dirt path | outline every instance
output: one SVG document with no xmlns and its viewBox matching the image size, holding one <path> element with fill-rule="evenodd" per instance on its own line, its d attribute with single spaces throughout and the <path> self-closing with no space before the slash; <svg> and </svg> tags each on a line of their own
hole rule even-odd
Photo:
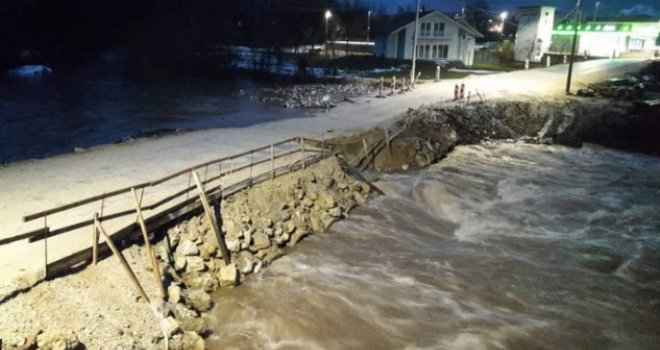
<svg viewBox="0 0 660 350">
<path fill-rule="evenodd" d="M 397 117 L 408 109 L 450 100 L 454 84 L 461 81 L 448 80 L 440 83 L 420 84 L 414 91 L 382 99 L 369 97 L 357 98 L 354 103 L 347 103 L 327 112 L 320 112 L 303 119 L 290 119 L 264 123 L 242 128 L 214 129 L 121 144 L 103 146 L 78 154 L 69 154 L 46 159 L 16 163 L 0 168 L 0 239 L 43 227 L 43 221 L 23 223 L 21 218 L 28 214 L 134 184 L 155 179 L 204 161 L 230 155 L 295 136 L 304 136 L 317 139 L 342 133 L 364 129 Z M 489 98 L 558 96 L 563 94 L 567 65 L 562 65 L 549 68 L 473 77 L 462 80 L 466 85 L 466 92 L 479 90 Z M 3 267 L 0 271 L 0 296 L 41 274 L 44 264 L 43 244 L 22 241 L 0 247 L 0 255 Z M 646 63 L 638 60 L 601 60 L 575 64 L 574 89 L 585 83 L 635 70 Z M 88 231 L 83 237 L 72 234 L 66 234 L 52 240 L 49 255 L 57 257 L 89 245 L 90 235 Z M 84 217 L 70 217 L 66 219 L 88 219 Z M 150 193 L 164 197 L 165 193 Z M 163 187 L 164 192 L 172 189 Z"/>
</svg>

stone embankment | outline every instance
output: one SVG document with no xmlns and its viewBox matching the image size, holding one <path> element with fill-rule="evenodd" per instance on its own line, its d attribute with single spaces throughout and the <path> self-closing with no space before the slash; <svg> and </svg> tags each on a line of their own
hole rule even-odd
<svg viewBox="0 0 660 350">
<path fill-rule="evenodd" d="M 170 345 L 177 349 L 180 344 L 185 348 L 191 344 L 185 338 L 188 331 L 204 336 L 207 332 L 206 323 L 196 315 L 212 308 L 213 302 L 210 293 L 219 288 L 232 287 L 242 283 L 246 277 L 265 268 L 306 236 L 323 232 L 335 222 L 345 216 L 354 207 L 365 202 L 371 191 L 370 186 L 358 177 L 348 175 L 336 158 L 330 158 L 299 172 L 264 183 L 228 198 L 222 202 L 222 224 L 227 248 L 231 256 L 228 265 L 224 260 L 209 222 L 204 215 L 194 217 L 175 226 L 167 231 L 167 239 L 158 245 L 158 256 L 173 281 L 168 290 L 168 299 L 175 317 L 169 317 L 167 327 L 172 337 Z"/>
</svg>

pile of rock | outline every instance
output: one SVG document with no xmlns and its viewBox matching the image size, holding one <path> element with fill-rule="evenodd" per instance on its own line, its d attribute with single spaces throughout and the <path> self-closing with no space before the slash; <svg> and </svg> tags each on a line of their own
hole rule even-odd
<svg viewBox="0 0 660 350">
<path fill-rule="evenodd" d="M 272 88 L 263 88 L 257 89 L 247 92 L 250 98 L 257 101 L 287 108 L 332 108 L 337 104 L 359 96 L 372 95 L 377 93 L 377 86 L 370 82 L 362 81 L 339 84 L 316 84 L 294 85 L 284 87 Z"/>
<path fill-rule="evenodd" d="M 207 331 L 207 325 L 198 315 L 213 308 L 213 301 L 209 294 L 218 288 L 232 287 L 241 283 L 247 275 L 258 272 L 284 254 L 286 248 L 294 245 L 307 235 L 323 232 L 357 205 L 364 203 L 371 190 L 370 186 L 358 178 L 347 175 L 336 158 L 331 158 L 314 165 L 305 170 L 254 187 L 224 200 L 222 206 L 222 227 L 225 242 L 230 254 L 230 263 L 225 262 L 209 222 L 204 214 L 180 223 L 167 231 L 167 239 L 157 246 L 157 254 L 172 282 L 168 289 L 168 310 L 162 313 L 164 321 L 164 332 L 171 335 L 170 347 L 175 348 L 184 343 L 191 347 L 199 341 L 194 335 L 203 336 Z"/>
</svg>

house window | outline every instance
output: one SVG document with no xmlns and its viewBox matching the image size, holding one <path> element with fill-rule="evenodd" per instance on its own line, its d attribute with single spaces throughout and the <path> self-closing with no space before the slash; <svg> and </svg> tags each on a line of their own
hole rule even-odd
<svg viewBox="0 0 660 350">
<path fill-rule="evenodd" d="M 432 50 L 433 50 L 432 55 L 433 58 L 438 58 L 438 45 L 433 45 Z"/>
<path fill-rule="evenodd" d="M 420 37 L 429 37 L 431 34 L 431 23 L 422 22 L 420 26 Z"/>
<path fill-rule="evenodd" d="M 437 50 L 437 56 L 434 58 L 447 58 L 448 56 L 448 45 L 437 45 L 438 49 Z"/>
<path fill-rule="evenodd" d="M 433 36 L 436 37 L 443 37 L 444 35 L 444 23 L 434 23 L 433 30 Z"/>
</svg>

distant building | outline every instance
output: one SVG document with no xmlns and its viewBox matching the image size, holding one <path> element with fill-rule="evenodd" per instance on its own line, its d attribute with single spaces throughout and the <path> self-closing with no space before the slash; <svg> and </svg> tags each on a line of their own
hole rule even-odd
<svg viewBox="0 0 660 350">
<path fill-rule="evenodd" d="M 438 11 L 422 12 L 419 19 L 419 31 L 417 59 L 432 61 L 461 61 L 466 65 L 472 65 L 474 59 L 475 39 L 484 36 L 462 19 L 455 20 Z M 375 55 L 395 59 L 412 59 L 415 28 L 415 12 L 393 16 L 386 16 L 379 19 L 374 25 Z"/>
<path fill-rule="evenodd" d="M 576 54 L 592 57 L 652 57 L 659 51 L 660 21 L 655 19 L 644 21 L 602 21 L 581 23 L 577 26 L 578 36 Z M 573 34 L 575 30 L 575 23 L 559 23 L 554 27 L 551 52 L 557 54 L 570 54 Z"/>
<path fill-rule="evenodd" d="M 521 7 L 513 14 L 517 21 L 517 30 L 515 40 L 514 60 L 523 61 L 527 59 L 533 62 L 540 62 L 543 56 L 549 49 L 551 45 L 555 13 L 555 8 L 547 6 L 536 6 L 532 7 Z"/>
</svg>

